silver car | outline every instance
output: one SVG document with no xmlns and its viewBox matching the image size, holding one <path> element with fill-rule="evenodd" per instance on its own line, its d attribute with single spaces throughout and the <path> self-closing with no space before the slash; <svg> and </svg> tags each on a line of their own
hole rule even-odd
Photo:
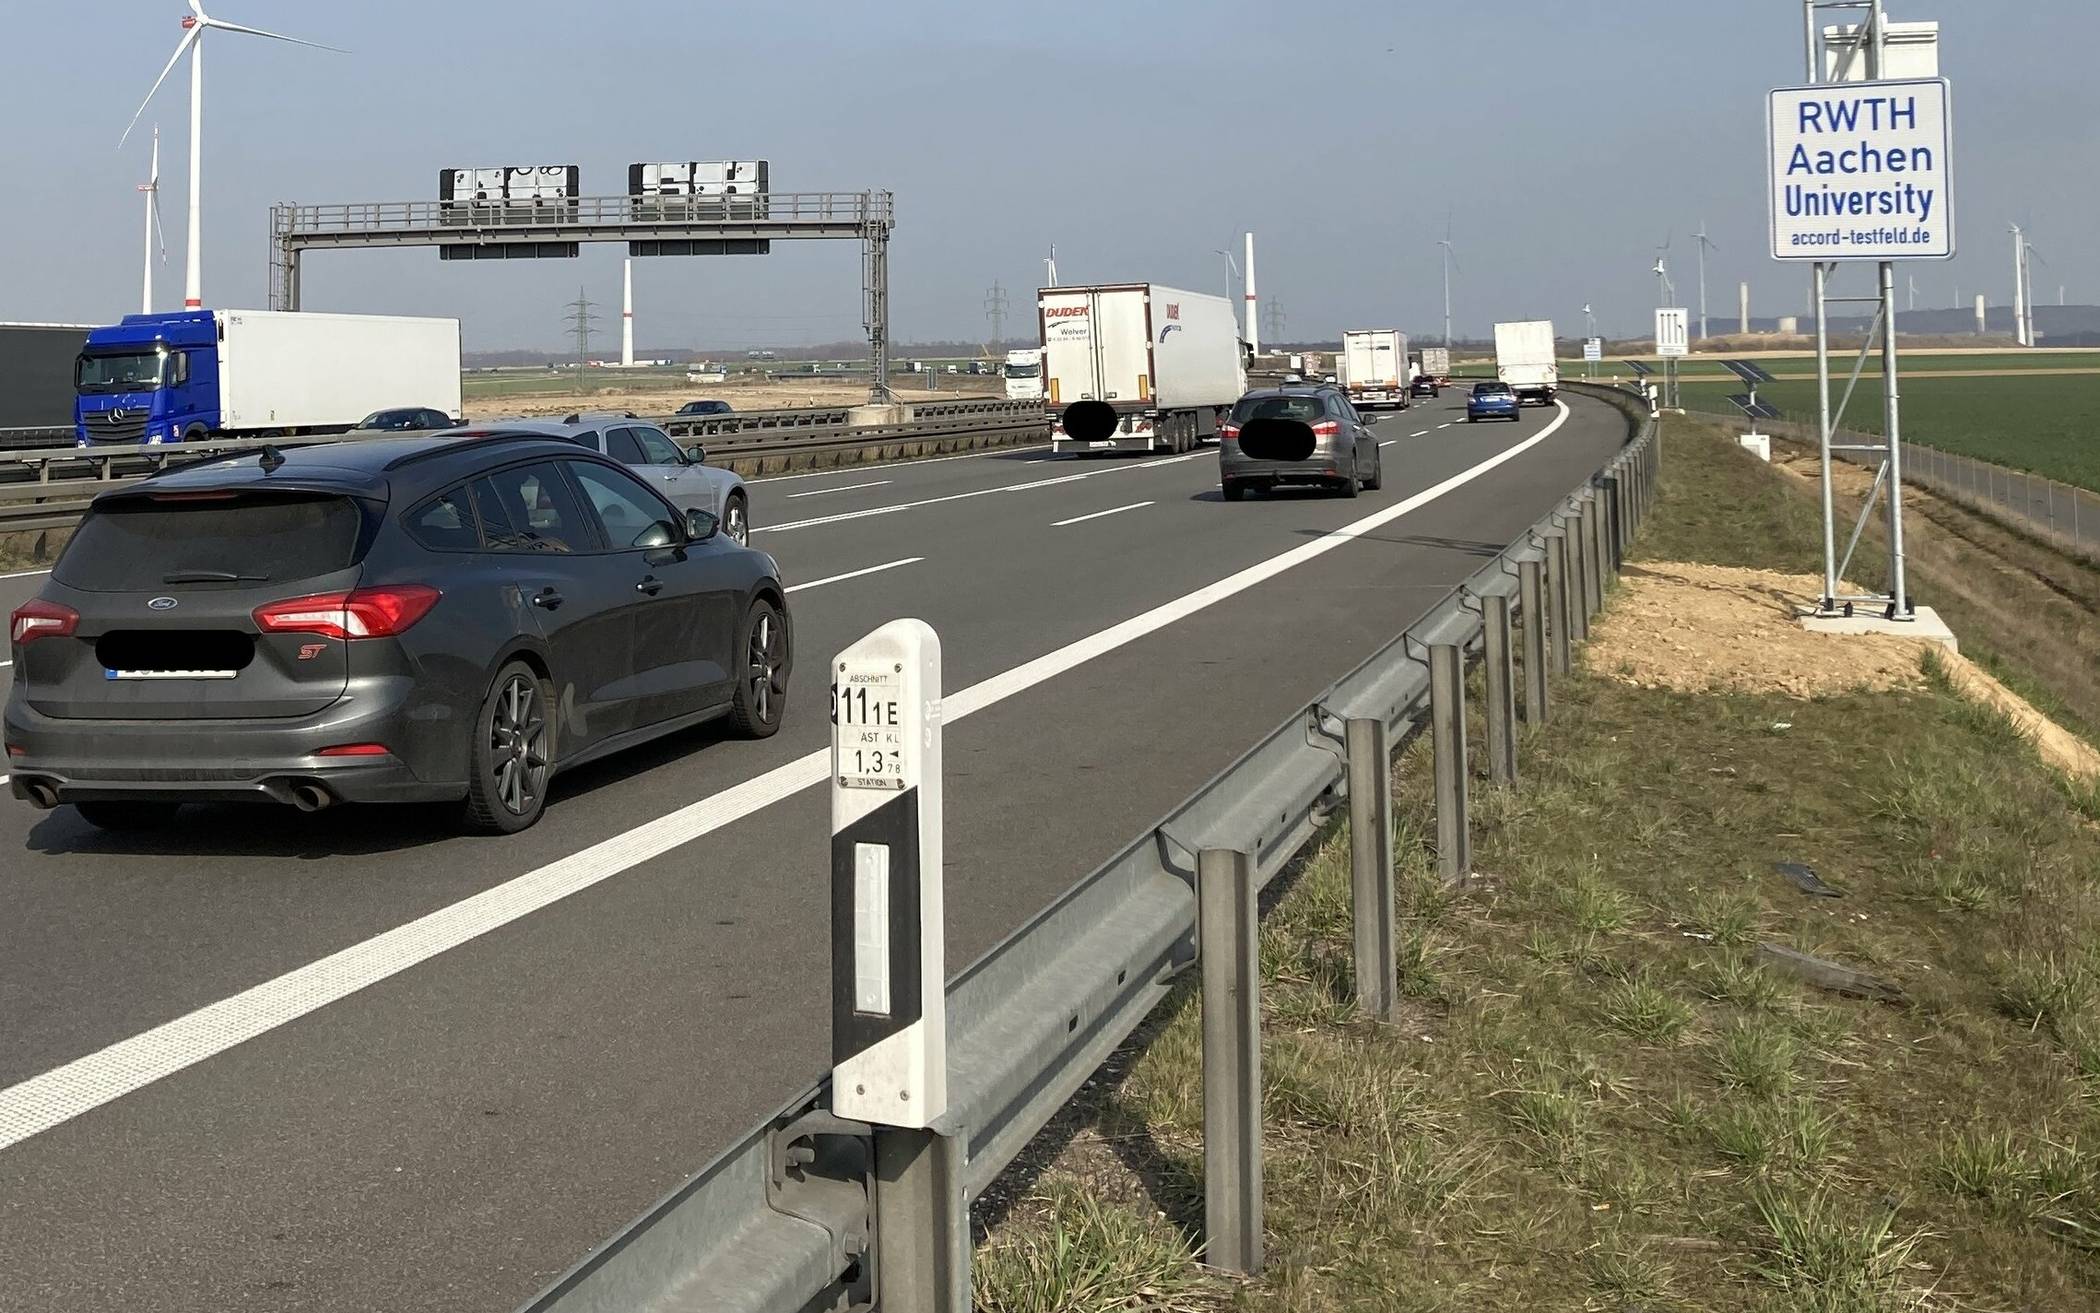
<svg viewBox="0 0 2100 1313">
<path fill-rule="evenodd" d="M 1240 501 L 1250 489 L 1271 489 L 1284 484 L 1328 486 L 1348 498 L 1362 490 L 1378 490 L 1382 484 L 1382 462 L 1378 441 L 1368 428 L 1376 419 L 1360 415 L 1337 388 L 1314 385 L 1262 389 L 1245 393 L 1219 428 L 1220 477 L 1223 496 L 1228 501 Z"/>
<path fill-rule="evenodd" d="M 628 415 L 579 413 L 558 421 L 505 421 L 505 432 L 528 431 L 545 433 L 600 452 L 632 468 L 637 475 L 655 486 L 679 508 L 708 510 L 716 516 L 723 533 L 741 544 L 747 543 L 750 530 L 749 498 L 742 479 L 735 472 L 706 464 L 704 449 L 696 441 L 682 448 L 654 423 Z"/>
</svg>

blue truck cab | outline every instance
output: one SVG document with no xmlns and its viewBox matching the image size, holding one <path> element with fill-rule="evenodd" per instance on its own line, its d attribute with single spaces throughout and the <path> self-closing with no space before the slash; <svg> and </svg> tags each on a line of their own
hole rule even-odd
<svg viewBox="0 0 2100 1313">
<path fill-rule="evenodd" d="M 210 435 L 220 426 L 219 355 L 220 329 L 215 312 L 203 309 L 126 316 L 119 324 L 90 330 L 76 364 L 75 439 L 78 447 L 112 444 L 153 445 L 193 440 Z"/>
</svg>

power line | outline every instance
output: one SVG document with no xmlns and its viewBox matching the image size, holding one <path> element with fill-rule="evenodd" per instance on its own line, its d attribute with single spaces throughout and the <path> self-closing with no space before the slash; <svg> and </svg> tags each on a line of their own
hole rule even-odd
<svg viewBox="0 0 2100 1313">
<path fill-rule="evenodd" d="M 589 342 L 593 324 L 599 317 L 592 312 L 594 303 L 587 299 L 584 287 L 580 286 L 577 300 L 568 304 L 568 313 L 563 317 L 576 337 L 577 363 L 577 388 L 581 392 L 584 382 L 584 372 L 588 364 Z"/>
<path fill-rule="evenodd" d="M 1280 345 L 1284 339 L 1284 329 L 1287 322 L 1287 316 L 1279 298 L 1270 295 L 1261 302 L 1261 312 L 1263 320 L 1265 336 L 1269 341 Z"/>
</svg>

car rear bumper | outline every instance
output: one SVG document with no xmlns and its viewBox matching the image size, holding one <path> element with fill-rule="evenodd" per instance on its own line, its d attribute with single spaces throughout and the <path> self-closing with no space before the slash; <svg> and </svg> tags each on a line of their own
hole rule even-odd
<svg viewBox="0 0 2100 1313">
<path fill-rule="evenodd" d="M 277 719 L 156 721 L 61 719 L 39 713 L 18 694 L 8 703 L 5 718 L 10 793 L 39 805 L 101 800 L 264 801 L 307 806 L 315 797 L 305 789 L 318 786 L 328 802 L 397 802 L 451 800 L 464 796 L 465 780 L 437 778 L 419 769 L 408 745 L 431 740 L 425 726 L 413 726 L 403 709 L 348 698 L 315 715 Z M 367 743 L 388 745 L 388 754 L 366 756 L 322 756 L 323 747 Z"/>
<path fill-rule="evenodd" d="M 1349 477 L 1345 465 L 1337 456 L 1298 462 L 1263 461 L 1243 459 L 1221 461 L 1221 481 L 1228 483 L 1268 484 L 1287 483 L 1338 483 Z"/>
</svg>

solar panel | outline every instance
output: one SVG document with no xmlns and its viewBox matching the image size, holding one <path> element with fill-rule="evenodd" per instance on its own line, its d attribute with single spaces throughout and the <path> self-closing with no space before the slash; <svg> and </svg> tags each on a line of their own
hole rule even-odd
<svg viewBox="0 0 2100 1313">
<path fill-rule="evenodd" d="M 1644 377 L 1653 373 L 1652 368 L 1637 360 L 1630 360 L 1625 362 L 1635 375 Z"/>
<path fill-rule="evenodd" d="M 1734 360 L 1721 362 L 1723 366 L 1747 384 L 1752 386 L 1773 381 L 1773 375 L 1757 364 L 1747 361 Z"/>
<path fill-rule="evenodd" d="M 1767 403 L 1755 400 L 1751 393 L 1729 395 L 1728 400 L 1752 419 L 1775 419 L 1780 417 L 1781 412 L 1775 407 Z"/>
</svg>

